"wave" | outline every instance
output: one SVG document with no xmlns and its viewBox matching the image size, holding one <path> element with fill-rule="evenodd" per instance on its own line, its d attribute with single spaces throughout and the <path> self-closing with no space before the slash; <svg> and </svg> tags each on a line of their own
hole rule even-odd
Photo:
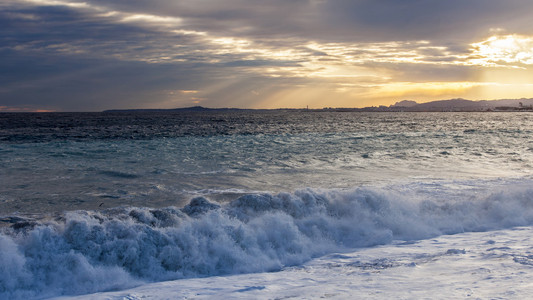
<svg viewBox="0 0 533 300">
<path fill-rule="evenodd" d="M 406 188 L 362 187 L 349 190 L 321 190 L 305 189 L 290 193 L 245 195 L 225 204 L 212 202 L 203 197 L 194 198 L 184 208 L 170 207 L 158 209 L 131 207 L 123 207 L 100 211 L 82 211 L 68 212 L 58 218 L 38 221 L 13 217 L 13 225 L 3 228 L 0 234 L 0 298 L 41 298 L 62 295 L 84 294 L 102 291 L 122 289 L 148 282 L 185 278 L 279 270 L 287 266 L 298 265 L 320 255 L 361 247 L 390 243 L 394 240 L 418 240 L 445 234 L 499 229 L 533 224 L 533 189 L 530 184 L 514 182 L 481 193 L 479 189 L 456 191 L 442 191 L 443 187 L 427 192 L 427 186 L 420 184 Z"/>
</svg>

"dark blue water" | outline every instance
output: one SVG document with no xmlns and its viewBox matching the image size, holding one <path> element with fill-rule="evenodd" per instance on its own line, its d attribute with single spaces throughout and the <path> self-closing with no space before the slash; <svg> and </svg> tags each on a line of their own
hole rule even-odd
<svg viewBox="0 0 533 300">
<path fill-rule="evenodd" d="M 363 185 L 377 185 L 404 181 L 468 179 L 530 176 L 533 157 L 533 114 L 525 113 L 371 113 L 283 111 L 227 111 L 223 112 L 135 112 L 113 113 L 0 113 L 0 214 L 52 213 L 82 209 L 102 209 L 125 205 L 156 207 L 172 205 L 183 206 L 194 196 L 207 196 L 216 201 L 230 201 L 241 195 L 260 192 L 289 192 L 303 188 L 351 188 Z"/>
</svg>

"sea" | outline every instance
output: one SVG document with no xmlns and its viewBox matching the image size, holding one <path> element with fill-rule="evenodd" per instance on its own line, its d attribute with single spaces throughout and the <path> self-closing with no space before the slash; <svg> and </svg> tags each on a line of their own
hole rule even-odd
<svg viewBox="0 0 533 300">
<path fill-rule="evenodd" d="M 518 279 L 533 278 L 533 135 L 533 113 L 524 112 L 357 112 L 290 110 L 227 110 L 219 111 L 133 111 L 86 113 L 0 113 L 0 299 L 78 298 L 82 299 L 339 298 L 408 298 L 431 297 L 445 285 L 451 289 L 443 297 L 511 298 L 531 295 L 533 286 Z M 440 284 L 427 282 L 433 275 Z M 450 288 L 462 283 L 461 290 Z"/>
</svg>

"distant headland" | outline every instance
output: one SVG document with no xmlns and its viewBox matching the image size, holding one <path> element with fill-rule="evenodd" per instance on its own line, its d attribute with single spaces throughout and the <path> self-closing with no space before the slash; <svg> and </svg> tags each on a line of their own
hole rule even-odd
<svg viewBox="0 0 533 300">
<path fill-rule="evenodd" d="M 107 110 L 103 112 L 211 112 L 250 111 L 278 111 L 282 110 L 291 111 L 335 111 L 346 112 L 350 111 L 359 112 L 480 112 L 503 111 L 529 111 L 533 112 L 533 98 L 511 99 L 487 100 L 470 100 L 459 98 L 457 99 L 439 100 L 421 103 L 411 100 L 403 100 L 389 106 L 375 106 L 359 108 L 342 108 L 326 107 L 319 109 L 297 108 L 261 109 L 220 108 L 210 108 L 199 106 L 169 109 L 119 109 Z"/>
</svg>

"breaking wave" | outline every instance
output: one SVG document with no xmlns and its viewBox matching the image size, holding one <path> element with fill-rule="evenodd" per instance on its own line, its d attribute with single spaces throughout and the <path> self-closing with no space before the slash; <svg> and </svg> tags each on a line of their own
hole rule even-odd
<svg viewBox="0 0 533 300">
<path fill-rule="evenodd" d="M 320 255 L 356 248 L 389 243 L 394 240 L 414 240 L 469 231 L 483 231 L 533 224 L 533 189 L 525 184 L 495 189 L 486 193 L 471 192 L 457 197 L 446 198 L 423 192 L 423 186 L 408 192 L 383 188 L 362 187 L 350 190 L 301 190 L 291 193 L 246 195 L 224 204 L 214 203 L 203 197 L 194 198 L 183 208 L 172 207 L 157 209 L 130 207 L 115 208 L 103 211 L 83 211 L 69 212 L 58 218 L 42 221 L 19 219 L 0 233 L 0 298 L 41 298 L 62 295 L 82 294 L 127 288 L 147 282 L 206 276 L 280 270 L 286 266 L 298 265 Z"/>
</svg>

